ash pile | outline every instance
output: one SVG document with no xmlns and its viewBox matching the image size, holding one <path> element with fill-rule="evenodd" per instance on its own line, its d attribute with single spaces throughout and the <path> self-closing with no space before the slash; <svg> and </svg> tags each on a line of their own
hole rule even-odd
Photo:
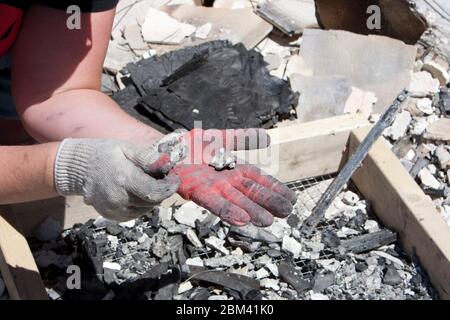
<svg viewBox="0 0 450 320">
<path fill-rule="evenodd" d="M 297 191 L 299 200 L 288 220 L 276 219 L 274 225 L 264 229 L 252 226 L 238 227 L 227 225 L 204 209 L 190 202 L 177 207 L 156 209 L 152 214 L 124 223 L 119 223 L 99 218 L 60 233 L 53 220 L 48 219 L 39 227 L 48 235 L 53 227 L 54 239 L 32 240 L 33 253 L 51 298 L 56 299 L 84 299 L 231 300 L 286 299 L 322 300 L 335 299 L 432 299 L 437 297 L 426 276 L 415 261 L 410 261 L 399 247 L 396 234 L 380 225 L 371 213 L 370 204 L 348 189 L 336 198 L 313 237 L 308 239 L 302 238 L 299 228 L 331 181 L 331 176 L 294 182 L 288 186 Z M 74 264 L 81 267 L 81 290 L 67 290 L 70 275 L 66 273 L 67 267 Z"/>
</svg>

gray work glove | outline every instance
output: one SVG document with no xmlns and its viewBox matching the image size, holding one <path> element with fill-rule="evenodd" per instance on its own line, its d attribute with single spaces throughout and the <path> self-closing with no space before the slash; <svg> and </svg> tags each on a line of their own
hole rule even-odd
<svg viewBox="0 0 450 320">
<path fill-rule="evenodd" d="M 104 139 L 67 139 L 62 142 L 58 150 L 55 162 L 54 171 L 56 189 L 60 195 L 82 195 L 86 204 L 92 205 L 99 213 L 106 218 L 118 221 L 126 221 L 143 215 L 151 208 L 170 196 L 177 191 L 180 181 L 176 176 L 165 176 L 176 163 L 184 158 L 186 151 L 184 146 L 179 147 L 179 137 L 182 133 L 172 133 L 161 140 L 156 144 L 148 148 L 144 148 L 120 141 Z"/>
</svg>

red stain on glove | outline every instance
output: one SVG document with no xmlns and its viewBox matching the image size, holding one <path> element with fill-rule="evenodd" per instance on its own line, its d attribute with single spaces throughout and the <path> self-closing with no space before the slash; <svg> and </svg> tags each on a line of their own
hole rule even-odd
<svg viewBox="0 0 450 320">
<path fill-rule="evenodd" d="M 272 225 L 274 216 L 284 218 L 290 214 L 296 199 L 295 193 L 270 175 L 266 175 L 253 165 L 237 165 L 235 169 L 231 170 L 218 171 L 206 164 L 198 165 L 191 165 L 181 164 L 175 166 L 171 173 L 179 176 L 181 181 L 178 192 L 185 200 L 191 200 L 215 214 L 225 221 L 233 225 L 242 226 L 251 223 L 260 227 Z"/>
</svg>

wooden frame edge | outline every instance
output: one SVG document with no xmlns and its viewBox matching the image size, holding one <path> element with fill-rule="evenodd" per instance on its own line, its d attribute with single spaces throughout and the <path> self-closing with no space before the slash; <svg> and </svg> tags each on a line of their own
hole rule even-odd
<svg viewBox="0 0 450 320">
<path fill-rule="evenodd" d="M 10 297 L 14 300 L 49 300 L 38 269 L 26 239 L 20 231 L 20 224 L 16 215 L 10 212 L 5 212 L 0 214 L 0 268 Z"/>
<path fill-rule="evenodd" d="M 437 211 L 432 201 L 421 189 L 390 149 L 384 138 L 380 138 L 371 150 L 362 165 L 353 176 L 352 180 L 367 200 L 371 201 L 378 217 L 387 226 L 398 232 L 402 246 L 411 257 L 417 257 L 422 267 L 428 274 L 432 283 L 440 294 L 441 299 L 450 299 L 450 230 Z M 353 131 L 350 136 L 349 145 L 349 153 L 353 152 L 368 133 L 369 127 Z"/>
</svg>

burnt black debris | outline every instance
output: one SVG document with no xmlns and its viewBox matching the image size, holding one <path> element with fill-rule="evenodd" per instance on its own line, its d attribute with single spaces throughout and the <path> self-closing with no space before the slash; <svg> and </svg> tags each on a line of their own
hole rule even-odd
<svg viewBox="0 0 450 320">
<path fill-rule="evenodd" d="M 114 94 L 113 98 L 126 110 L 133 113 L 143 108 L 149 113 L 149 117 L 154 116 L 169 129 L 187 128 L 192 130 L 195 121 L 202 121 L 203 129 L 214 128 L 220 129 L 229 128 L 270 127 L 280 120 L 292 117 L 299 96 L 292 91 L 288 82 L 271 75 L 262 55 L 254 49 L 248 50 L 241 44 L 234 45 L 227 41 L 212 41 L 197 46 L 189 47 L 129 64 L 126 68 L 130 75 L 131 81 L 126 88 Z"/>
<path fill-rule="evenodd" d="M 316 184 L 302 185 L 298 191 L 298 201 L 289 219 L 275 219 L 274 224 L 265 229 L 248 226 L 239 228 L 228 225 L 191 202 L 169 208 L 157 208 L 141 218 L 124 223 L 119 223 L 102 218 L 75 225 L 72 229 L 64 231 L 61 237 L 45 242 L 36 240 L 32 246 L 35 259 L 53 299 L 75 300 L 79 299 L 130 300 L 196 300 L 325 299 L 430 299 L 435 297 L 435 292 L 416 260 L 411 262 L 399 247 L 396 234 L 378 223 L 371 214 L 370 204 L 353 191 L 347 190 L 339 195 L 312 237 L 303 237 L 298 228 L 311 211 L 304 201 L 318 195 L 317 190 L 324 190 L 330 180 L 324 180 Z M 82 277 L 80 290 L 68 290 L 66 283 L 68 276 L 66 267 L 73 264 L 80 266 Z M 190 219 L 179 219 L 184 214 L 194 214 L 196 209 L 200 213 L 193 224 Z"/>
</svg>

